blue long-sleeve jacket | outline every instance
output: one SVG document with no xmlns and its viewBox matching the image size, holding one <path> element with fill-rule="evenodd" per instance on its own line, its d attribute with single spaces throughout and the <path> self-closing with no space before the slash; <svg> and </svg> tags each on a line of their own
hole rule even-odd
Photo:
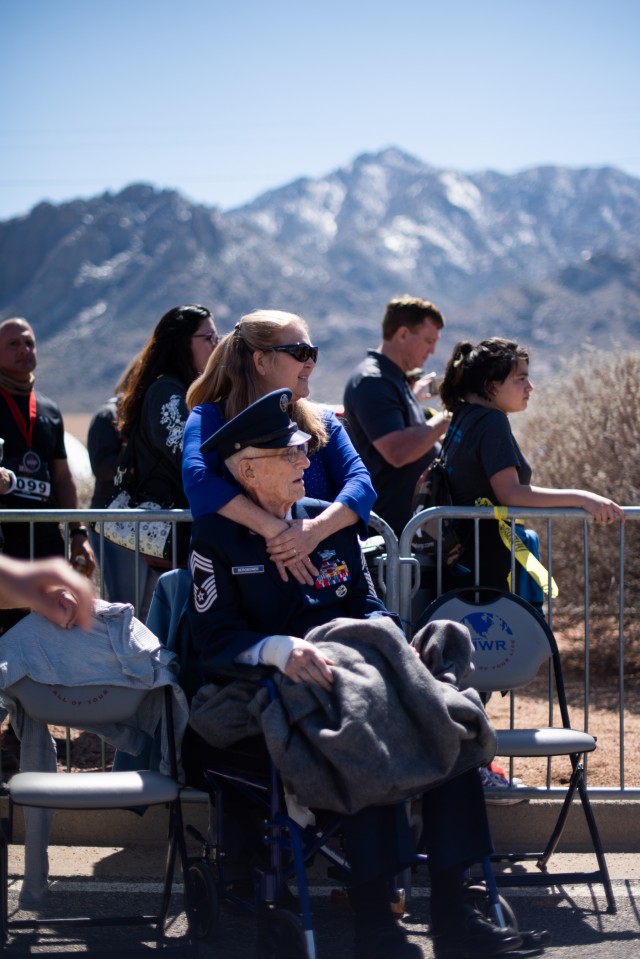
<svg viewBox="0 0 640 959">
<path fill-rule="evenodd" d="M 329 408 L 323 408 L 323 414 L 329 437 L 328 443 L 310 457 L 310 465 L 304 476 L 306 496 L 330 502 L 340 502 L 354 511 L 361 520 L 358 529 L 359 535 L 366 536 L 368 519 L 376 497 L 368 471 L 352 444 L 344 428 Z M 217 511 L 242 491 L 220 460 L 216 451 L 206 454 L 200 452 L 200 445 L 225 423 L 219 404 L 202 404 L 195 407 L 188 418 L 184 434 L 182 465 L 184 487 L 194 519 Z"/>
</svg>

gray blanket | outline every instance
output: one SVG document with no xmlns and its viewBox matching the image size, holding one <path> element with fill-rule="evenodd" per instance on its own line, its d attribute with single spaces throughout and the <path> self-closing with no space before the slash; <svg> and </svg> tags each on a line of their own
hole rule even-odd
<svg viewBox="0 0 640 959">
<path fill-rule="evenodd" d="M 413 796 L 439 782 L 490 761 L 495 753 L 495 735 L 475 690 L 459 691 L 455 685 L 468 669 L 472 647 L 468 631 L 455 623 L 431 623 L 416 636 L 417 655 L 390 619 L 383 617 L 367 620 L 340 618 L 310 631 L 306 637 L 333 661 L 333 688 L 328 692 L 312 684 L 295 684 L 279 673 L 275 678 L 279 698 L 270 703 L 266 689 L 241 681 L 203 687 L 193 700 L 190 723 L 205 740 L 222 749 L 244 736 L 262 734 L 287 791 L 304 805 L 350 814 L 367 806 L 394 803 Z M 429 671 L 422 659 L 443 675 L 444 682 Z"/>
</svg>

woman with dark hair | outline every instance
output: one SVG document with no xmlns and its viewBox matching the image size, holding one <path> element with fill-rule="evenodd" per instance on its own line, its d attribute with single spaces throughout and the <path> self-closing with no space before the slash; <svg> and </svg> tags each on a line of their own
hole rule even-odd
<svg viewBox="0 0 640 959">
<path fill-rule="evenodd" d="M 96 412 L 92 418 L 88 429 L 86 445 L 95 482 L 90 505 L 90 509 L 102 509 L 108 507 L 114 496 L 114 479 L 122 455 L 123 439 L 117 427 L 117 415 L 119 398 L 135 368 L 138 357 L 134 357 L 122 373 L 114 389 L 114 394 Z M 137 577 L 139 595 L 144 597 L 149 568 L 143 557 L 105 538 L 102 544 L 102 553 L 99 533 L 91 525 L 89 529 L 89 539 L 96 559 L 100 561 L 106 596 L 111 602 L 129 603 L 135 606 Z"/>
<path fill-rule="evenodd" d="M 529 377 L 529 357 L 527 351 L 515 342 L 495 337 L 474 344 L 464 340 L 457 344 L 447 365 L 444 378 L 439 391 L 442 405 L 453 414 L 445 442 L 447 467 L 454 505 L 473 506 L 480 497 L 496 505 L 540 508 L 575 507 L 589 511 L 598 523 L 609 524 L 617 518 L 624 519 L 624 511 L 610 499 L 588 491 L 576 489 L 548 489 L 531 485 L 532 471 L 511 430 L 508 416 L 526 409 L 533 387 Z M 481 521 L 479 525 L 480 573 L 479 584 L 506 588 L 511 563 L 509 550 L 503 545 L 497 522 Z M 474 546 L 470 520 L 465 550 L 458 564 L 469 569 L 468 582 L 474 583 Z M 445 586 L 465 585 L 464 577 L 458 578 L 450 575 Z"/>
<path fill-rule="evenodd" d="M 187 416 L 186 395 L 188 387 L 204 369 L 218 338 L 211 312 L 201 305 L 182 305 L 169 310 L 158 323 L 135 363 L 119 396 L 117 425 L 121 435 L 128 448 L 129 466 L 135 478 L 137 501 L 151 501 L 167 508 L 189 508 L 181 480 L 183 436 Z M 182 523 L 177 525 L 180 565 L 186 565 L 189 527 Z M 144 618 L 153 589 L 161 571 L 161 566 L 148 578 L 140 618 Z"/>
<path fill-rule="evenodd" d="M 318 348 L 311 344 L 307 324 L 299 315 L 275 310 L 259 310 L 242 317 L 233 332 L 222 338 L 211 357 L 203 374 L 190 386 L 186 401 L 191 411 L 186 425 L 183 461 L 183 483 L 194 518 L 217 512 L 263 536 L 283 578 L 287 578 L 285 566 L 300 583 L 311 583 L 318 572 L 308 556 L 322 540 L 339 529 L 358 524 L 361 535 L 366 536 L 369 515 L 376 497 L 368 472 L 341 424 L 330 410 L 308 400 L 309 384 L 318 356 Z M 311 435 L 309 454 L 310 464 L 304 475 L 305 495 L 331 502 L 330 506 L 314 520 L 287 521 L 274 517 L 246 496 L 227 470 L 215 451 L 203 455 L 200 446 L 226 422 L 261 397 L 274 390 L 287 387 L 292 391 L 291 416 L 301 430 Z"/>
</svg>

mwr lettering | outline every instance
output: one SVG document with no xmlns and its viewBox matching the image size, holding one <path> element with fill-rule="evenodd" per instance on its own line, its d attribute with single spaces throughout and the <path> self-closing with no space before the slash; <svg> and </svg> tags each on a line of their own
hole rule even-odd
<svg viewBox="0 0 640 959">
<path fill-rule="evenodd" d="M 484 651 L 497 650 L 501 650 L 506 651 L 507 645 L 505 640 L 501 640 L 472 639 L 474 648 Z"/>
</svg>

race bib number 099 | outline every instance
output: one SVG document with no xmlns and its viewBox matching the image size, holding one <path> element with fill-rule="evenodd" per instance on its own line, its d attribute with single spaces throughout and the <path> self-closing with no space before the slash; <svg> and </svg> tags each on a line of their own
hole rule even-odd
<svg viewBox="0 0 640 959">
<path fill-rule="evenodd" d="M 32 478 L 26 478 L 21 476 L 17 476 L 15 489 L 13 491 L 14 495 L 24 498 L 40 501 L 44 501 L 49 499 L 51 494 L 51 484 L 43 480 Z"/>
</svg>

